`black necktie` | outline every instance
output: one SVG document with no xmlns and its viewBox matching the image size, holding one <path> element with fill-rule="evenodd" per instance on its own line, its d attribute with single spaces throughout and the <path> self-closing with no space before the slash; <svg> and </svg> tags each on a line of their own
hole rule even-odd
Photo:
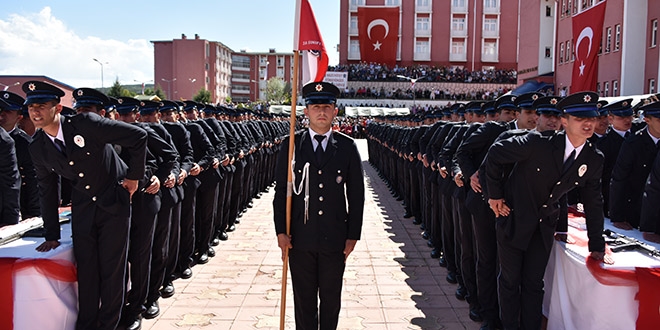
<svg viewBox="0 0 660 330">
<path fill-rule="evenodd" d="M 65 146 L 62 140 L 56 138 L 55 140 L 54 138 L 54 143 L 59 152 L 66 156 L 65 147 Z"/>
<path fill-rule="evenodd" d="M 322 142 L 325 138 L 325 135 L 318 135 L 318 134 L 313 137 L 318 141 L 318 145 L 315 151 L 315 154 L 318 165 L 319 163 L 320 165 L 323 157 L 324 150 L 323 149 Z"/>
<path fill-rule="evenodd" d="M 626 131 L 624 135 L 624 139 L 629 137 L 630 133 L 630 131 Z"/>
<path fill-rule="evenodd" d="M 565 161 L 563 165 L 563 167 L 562 174 L 566 172 L 573 164 L 575 161 L 575 157 L 576 151 L 577 150 L 573 149 L 569 156 Z"/>
</svg>

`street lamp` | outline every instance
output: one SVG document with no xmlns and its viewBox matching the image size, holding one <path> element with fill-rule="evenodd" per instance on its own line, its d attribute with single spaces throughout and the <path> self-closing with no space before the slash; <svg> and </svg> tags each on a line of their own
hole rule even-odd
<svg viewBox="0 0 660 330">
<path fill-rule="evenodd" d="M 0 85 L 4 86 L 4 87 L 3 91 L 7 91 L 10 87 L 16 86 L 20 84 L 20 82 L 16 82 L 10 85 L 6 85 L 2 83 L 0 83 Z"/>
<path fill-rule="evenodd" d="M 104 67 L 104 63 L 95 58 L 93 58 L 93 60 L 100 64 L 101 68 L 101 80 L 102 84 L 101 89 L 104 89 L 104 73 L 103 75 Z M 105 64 L 108 64 L 108 62 L 105 62 Z"/>
<path fill-rule="evenodd" d="M 427 76 L 423 76 L 418 78 L 413 78 L 401 75 L 397 75 L 398 78 L 406 79 L 410 81 L 411 81 L 411 87 L 413 94 L 413 108 L 415 108 L 416 93 L 415 92 L 415 85 L 416 81 L 417 81 L 426 77 Z"/>
<path fill-rule="evenodd" d="M 153 80 L 149 80 L 145 82 L 146 81 L 142 81 L 134 79 L 134 83 L 135 82 L 141 83 L 141 94 L 144 95 L 145 93 L 146 82 L 153 82 Z"/>
<path fill-rule="evenodd" d="M 177 80 L 174 78 L 170 80 L 168 80 L 164 78 L 162 78 L 162 81 L 167 82 L 168 86 L 168 98 L 172 98 L 171 87 L 171 83 Z"/>
</svg>

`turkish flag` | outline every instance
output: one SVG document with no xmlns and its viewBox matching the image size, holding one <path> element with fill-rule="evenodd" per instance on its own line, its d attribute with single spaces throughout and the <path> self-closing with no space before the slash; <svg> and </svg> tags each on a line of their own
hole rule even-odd
<svg viewBox="0 0 660 330">
<path fill-rule="evenodd" d="M 571 93 L 583 91 L 595 91 L 598 79 L 598 52 L 602 35 L 606 1 L 603 1 L 597 5 L 572 17 L 572 25 L 575 62 L 574 60 L 571 87 Z"/>
<path fill-rule="evenodd" d="M 311 6 L 307 0 L 298 0 L 296 4 L 296 19 L 294 35 L 294 49 L 303 51 L 303 85 L 312 82 L 318 82 L 323 81 L 326 73 L 329 61 L 327 52 Z"/>
<path fill-rule="evenodd" d="M 365 62 L 371 62 L 393 66 L 396 64 L 396 59 L 399 28 L 399 7 L 358 7 L 358 20 L 360 51 L 361 60 Z"/>
</svg>

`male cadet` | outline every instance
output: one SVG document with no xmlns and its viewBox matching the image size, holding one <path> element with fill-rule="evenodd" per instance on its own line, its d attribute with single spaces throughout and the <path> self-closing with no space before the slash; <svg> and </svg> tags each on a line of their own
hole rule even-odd
<svg viewBox="0 0 660 330">
<path fill-rule="evenodd" d="M 175 188 L 182 201 L 176 205 L 180 209 L 174 211 L 170 230 L 168 253 L 168 259 L 166 265 L 165 280 L 161 292 L 161 296 L 165 298 L 170 297 L 174 294 L 174 287 L 172 282 L 177 276 L 175 275 L 179 255 L 181 236 L 182 231 L 189 231 L 192 224 L 186 222 L 187 228 L 182 228 L 183 201 L 186 197 L 184 183 L 194 166 L 194 152 L 190 140 L 190 133 L 182 124 L 178 122 L 178 110 L 180 106 L 175 101 L 163 100 L 160 107 L 161 123 L 171 136 L 180 158 L 180 170 L 176 180 Z M 197 170 L 195 175 L 200 174 Z"/>
<path fill-rule="evenodd" d="M 18 122 L 23 118 L 23 109 L 24 98 L 14 93 L 5 91 L 0 93 L 1 98 L 5 103 L 0 104 L 0 125 L 14 139 L 16 158 L 21 180 L 20 187 L 20 211 L 22 219 L 37 217 L 41 215 L 36 175 L 28 147 L 32 139 L 28 134 L 17 126 Z"/>
<path fill-rule="evenodd" d="M 660 113 L 657 109 L 657 105 L 651 104 L 644 107 L 644 120 L 647 124 L 646 128 L 635 132 L 623 141 L 613 168 L 610 186 L 610 219 L 615 227 L 626 230 L 639 228 L 643 194 L 646 181 L 651 171 L 658 151 L 660 135 Z"/>
<path fill-rule="evenodd" d="M 147 123 L 137 123 L 137 114 L 141 101 L 131 97 L 121 97 L 113 100 L 114 110 L 117 114 L 117 120 L 139 127 L 146 131 L 148 135 L 147 157 L 145 174 L 139 183 L 139 188 L 132 200 L 132 207 L 128 259 L 130 266 L 130 279 L 131 287 L 127 294 L 124 310 L 122 317 L 128 330 L 135 330 L 141 327 L 142 314 L 147 310 L 145 305 L 149 288 L 149 278 L 151 271 L 151 258 L 156 218 L 161 206 L 160 184 L 166 180 L 175 165 L 177 158 L 177 151 L 160 137 Z M 118 148 L 119 156 L 126 162 L 130 161 L 130 155 L 123 150 Z"/>
<path fill-rule="evenodd" d="M 199 178 L 201 173 L 212 168 L 214 161 L 215 150 L 212 145 L 202 127 L 194 121 L 186 121 L 184 125 L 185 129 L 190 133 L 190 142 L 193 149 L 193 157 L 194 162 L 190 174 L 184 181 L 184 198 L 182 203 L 180 243 L 179 252 L 175 274 L 184 279 L 189 279 L 192 275 L 193 255 L 195 248 L 196 213 L 204 211 L 196 207 L 197 199 L 197 192 L 201 183 Z M 182 103 L 177 102 L 185 111 L 184 116 L 187 112 L 193 114 L 197 112 L 195 104 L 190 102 Z M 167 120 L 168 116 L 162 117 Z"/>
<path fill-rule="evenodd" d="M 598 113 L 596 105 L 598 94 L 591 92 L 582 92 L 568 96 L 556 105 L 564 114 L 561 120 L 565 131 L 545 135 L 533 130 L 525 135 L 498 141 L 491 147 L 484 162 L 490 207 L 497 216 L 496 228 L 500 269 L 498 282 L 501 321 L 504 329 L 540 329 L 542 319 L 543 277 L 554 239 L 555 229 L 560 213 L 560 199 L 571 189 L 578 189 L 583 200 L 589 240 L 588 245 L 591 257 L 611 263 L 612 259 L 604 254 L 602 198 L 599 186 L 604 157 L 587 139 L 592 136 Z M 515 164 L 510 175 L 505 177 L 505 168 Z"/>
<path fill-rule="evenodd" d="M 180 217 L 181 192 L 177 191 L 176 186 L 176 180 L 179 175 L 180 169 L 180 159 L 177 152 L 177 160 L 168 176 L 161 183 L 160 189 L 161 195 L 161 205 L 157 218 L 153 241 L 150 270 L 148 295 L 146 304 L 147 309 L 142 315 L 147 319 L 152 319 L 158 316 L 160 311 L 158 301 L 160 297 L 170 297 L 174 290 L 163 292 L 167 295 L 162 295 L 160 288 L 165 284 L 166 270 L 169 251 L 169 240 L 171 227 L 173 221 L 179 224 L 179 221 L 174 219 Z M 159 103 L 151 101 L 144 101 L 140 104 L 138 120 L 143 123 L 147 123 L 149 127 L 155 131 L 159 136 L 173 148 L 175 145 L 170 134 L 167 131 L 160 123 Z"/>
<path fill-rule="evenodd" d="M 496 121 L 489 121 L 479 127 L 476 131 L 466 138 L 456 152 L 455 158 L 460 166 L 464 176 L 470 179 L 470 187 L 466 201 L 466 205 L 472 214 L 472 220 L 476 250 L 476 273 L 477 295 L 481 308 L 480 313 L 483 319 L 481 329 L 495 329 L 499 323 L 497 296 L 497 256 L 494 214 L 489 209 L 487 202 L 487 196 L 480 183 L 480 172 L 479 168 L 489 148 L 501 133 L 516 128 L 515 120 L 520 109 L 515 105 L 516 95 L 506 95 L 498 98 L 492 106 L 499 115 Z M 486 104 L 486 113 L 491 112 Z"/>
<path fill-rule="evenodd" d="M 3 156 L 0 160 L 0 189 L 2 189 L 0 196 L 0 227 L 19 223 L 20 199 L 20 189 L 21 179 L 19 173 L 17 162 L 15 143 L 11 136 L 3 129 L 0 129 L 0 152 Z M 11 106 L 0 98 L 0 110 L 3 112 Z"/>
<path fill-rule="evenodd" d="M 103 118 L 93 113 L 84 113 L 69 117 L 61 116 L 62 106 L 58 103 L 64 92 L 55 86 L 39 81 L 27 81 L 22 87 L 27 96 L 25 103 L 37 131 L 29 148 L 38 177 L 42 215 L 47 240 L 36 248 L 43 253 L 60 246 L 58 183 L 60 175 L 72 181 L 72 231 L 74 255 L 76 259 L 79 294 L 78 299 L 79 310 L 76 329 L 115 329 L 119 321 L 124 302 L 126 261 L 130 216 L 130 199 L 144 173 L 147 134 L 140 128 Z M 112 145 L 118 145 L 132 156 L 128 164 L 120 160 Z M 85 95 L 78 91 L 75 96 L 80 97 Z"/>
<path fill-rule="evenodd" d="M 339 91 L 333 84 L 322 82 L 314 82 L 303 86 L 303 97 L 306 103 L 304 113 L 309 119 L 309 129 L 295 136 L 294 166 L 295 186 L 305 179 L 309 188 L 298 191 L 292 197 L 290 236 L 286 235 L 286 207 L 288 160 L 288 138 L 283 143 L 284 148 L 279 156 L 276 169 L 276 185 L 273 203 L 274 219 L 278 242 L 284 260 L 285 250 L 289 249 L 289 262 L 293 285 L 296 329 L 336 329 L 340 310 L 343 275 L 346 261 L 360 237 L 364 204 L 364 182 L 359 152 L 353 139 L 331 130 L 332 122 L 338 111 L 335 104 Z"/>
<path fill-rule="evenodd" d="M 557 96 L 546 96 L 538 99 L 531 105 L 537 112 L 539 117 L 538 117 L 536 130 L 540 132 L 551 131 L 557 131 L 561 129 L 561 112 L 555 107 L 562 98 Z"/>
<path fill-rule="evenodd" d="M 660 157 L 656 157 L 644 190 L 640 220 L 640 230 L 643 234 L 643 239 L 656 243 L 660 243 L 660 203 L 657 202 L 660 201 Z M 660 102 L 654 102 L 639 108 L 644 111 L 645 121 L 647 117 L 654 121 L 659 119 L 653 116 L 660 116 Z M 651 130 L 651 124 L 647 127 Z"/>
<path fill-rule="evenodd" d="M 613 170 L 618 157 L 619 152 L 624 140 L 634 132 L 631 132 L 633 116 L 632 105 L 632 99 L 625 99 L 620 101 L 606 105 L 600 109 L 608 113 L 608 120 L 611 126 L 607 132 L 597 142 L 597 147 L 603 154 L 605 158 L 604 166 L 602 176 L 602 193 L 604 201 L 604 212 L 607 217 L 609 215 L 610 191 L 610 183 Z M 631 229 L 630 227 L 623 224 L 614 224 L 622 229 Z"/>
</svg>

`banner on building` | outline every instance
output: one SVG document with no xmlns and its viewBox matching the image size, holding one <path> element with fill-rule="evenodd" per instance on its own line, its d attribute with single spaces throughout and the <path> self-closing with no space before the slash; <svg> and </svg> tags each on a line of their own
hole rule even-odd
<svg viewBox="0 0 660 330">
<path fill-rule="evenodd" d="M 358 7 L 358 27 L 361 61 L 371 63 L 385 64 L 389 66 L 394 66 L 396 62 L 399 28 L 399 7 L 384 7 Z"/>
<path fill-rule="evenodd" d="M 575 58 L 573 66 L 571 85 L 571 93 L 583 91 L 596 91 L 598 76 L 598 52 L 602 38 L 604 17 L 606 5 L 606 0 L 572 17 L 572 26 L 574 46 L 574 54 Z"/>
<path fill-rule="evenodd" d="M 323 81 L 328 82 L 333 84 L 342 91 L 347 88 L 348 74 L 348 72 L 339 72 L 327 71 L 325 77 Z"/>
</svg>

